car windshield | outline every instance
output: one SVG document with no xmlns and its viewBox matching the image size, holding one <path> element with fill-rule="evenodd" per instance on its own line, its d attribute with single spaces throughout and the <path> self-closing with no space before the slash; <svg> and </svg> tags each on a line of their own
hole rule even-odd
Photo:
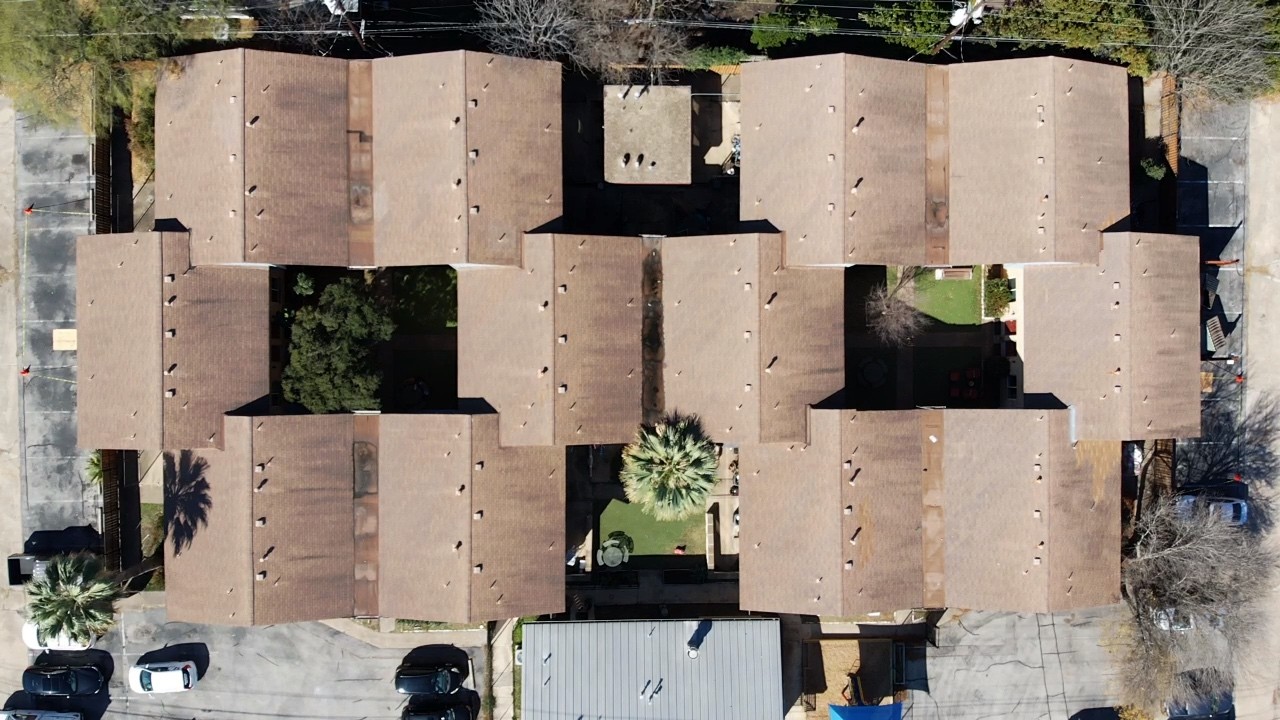
<svg viewBox="0 0 1280 720">
<path fill-rule="evenodd" d="M 39 627 L 37 625 L 35 632 L 36 637 L 38 645 L 42 646 L 46 646 L 48 645 L 46 633 Z"/>
<path fill-rule="evenodd" d="M 69 670 L 64 673 L 68 689 L 71 694 L 75 694 L 77 690 L 78 684 L 77 679 L 78 681 L 77 672 Z"/>
<path fill-rule="evenodd" d="M 449 673 L 443 670 L 439 670 L 428 674 L 424 681 L 429 691 L 440 693 L 444 693 L 448 691 L 449 687 Z"/>
<path fill-rule="evenodd" d="M 139 681 L 141 687 L 144 691 L 149 692 L 153 689 L 151 672 L 143 668 L 140 673 Z"/>
<path fill-rule="evenodd" d="M 183 686 L 186 688 L 190 688 L 192 685 L 191 680 L 191 676 L 188 668 L 184 667 L 182 670 L 182 676 Z"/>
</svg>

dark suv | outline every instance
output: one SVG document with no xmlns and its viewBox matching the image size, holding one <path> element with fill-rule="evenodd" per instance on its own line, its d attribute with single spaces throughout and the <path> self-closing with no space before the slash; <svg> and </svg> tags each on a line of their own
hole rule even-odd
<svg viewBox="0 0 1280 720">
<path fill-rule="evenodd" d="M 104 684 L 104 679 L 100 670 L 93 666 L 31 666 L 23 674 L 23 689 L 32 696 L 77 696 L 98 694 Z"/>
<path fill-rule="evenodd" d="M 394 680 L 396 689 L 399 693 L 417 696 L 422 699 L 443 698 L 458 692 L 467 676 L 468 671 L 465 665 L 447 663 L 443 664 L 415 666 L 404 663 L 397 669 Z"/>
<path fill-rule="evenodd" d="M 402 715 L 402 720 L 475 720 L 470 705 L 462 704 L 448 706 L 429 708 L 406 708 Z"/>
</svg>

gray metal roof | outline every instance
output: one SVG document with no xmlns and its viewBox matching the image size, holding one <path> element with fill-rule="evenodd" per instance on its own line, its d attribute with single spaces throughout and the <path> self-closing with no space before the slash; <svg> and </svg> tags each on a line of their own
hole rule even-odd
<svg viewBox="0 0 1280 720">
<path fill-rule="evenodd" d="M 780 720 L 786 712 L 782 700 L 779 622 L 775 619 L 749 619 L 565 622 L 539 622 L 524 626 L 522 717 L 532 720 L 637 720 L 648 718 L 659 720 Z M 687 647 L 701 635 L 696 658 L 691 658 Z"/>
</svg>

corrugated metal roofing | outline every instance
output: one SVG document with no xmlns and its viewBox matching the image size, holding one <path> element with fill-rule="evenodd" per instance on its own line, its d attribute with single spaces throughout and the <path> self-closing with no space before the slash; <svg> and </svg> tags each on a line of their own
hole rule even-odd
<svg viewBox="0 0 1280 720">
<path fill-rule="evenodd" d="M 785 712 L 782 695 L 779 621 L 775 619 L 662 620 L 534 623 L 524 626 L 524 649 L 522 717 L 532 720 L 558 720 L 584 718 L 595 720 L 778 720 Z M 702 636 L 696 659 L 689 656 L 688 646 L 696 636 Z"/>
</svg>

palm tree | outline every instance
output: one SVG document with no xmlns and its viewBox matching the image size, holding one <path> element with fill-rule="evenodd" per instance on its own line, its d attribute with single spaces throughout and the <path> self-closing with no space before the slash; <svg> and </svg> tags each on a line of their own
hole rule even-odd
<svg viewBox="0 0 1280 720">
<path fill-rule="evenodd" d="M 114 605 L 120 594 L 120 585 L 107 575 L 99 559 L 94 554 L 57 555 L 47 563 L 44 578 L 28 583 L 26 589 L 28 597 L 27 617 L 47 636 L 56 636 L 63 633 L 79 642 L 86 642 L 108 631 L 114 623 Z"/>
<path fill-rule="evenodd" d="M 101 486 L 104 478 L 103 467 L 103 458 L 101 450 L 96 450 L 92 452 L 87 460 L 86 467 L 87 475 L 89 480 L 92 484 Z"/>
<path fill-rule="evenodd" d="M 718 460 L 713 442 L 704 435 L 696 418 L 669 418 L 654 426 L 640 428 L 635 441 L 624 449 L 620 476 L 628 500 L 639 505 L 645 512 L 662 521 L 680 520 L 705 511 L 705 501 L 717 482 Z"/>
</svg>

